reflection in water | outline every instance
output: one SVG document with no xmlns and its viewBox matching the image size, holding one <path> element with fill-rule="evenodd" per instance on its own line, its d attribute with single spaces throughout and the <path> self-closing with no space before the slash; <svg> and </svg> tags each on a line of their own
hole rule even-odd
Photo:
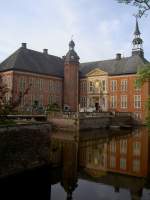
<svg viewBox="0 0 150 200">
<path fill-rule="evenodd" d="M 10 197 L 13 198 L 12 194 L 17 194 L 18 199 L 22 199 L 22 196 L 18 196 L 18 187 L 25 199 L 35 199 L 38 197 L 43 200 L 61 200 L 65 199 L 69 200 L 73 199 L 80 200 L 84 199 L 88 200 L 95 199 L 93 200 L 104 199 L 111 200 L 115 199 L 126 200 L 130 199 L 135 200 L 141 199 L 144 200 L 150 199 L 150 183 L 149 179 L 150 171 L 150 136 L 146 128 L 131 130 L 122 131 L 116 130 L 112 131 L 108 130 L 103 130 L 78 133 L 69 133 L 57 132 L 52 135 L 51 148 L 50 150 L 51 154 L 50 158 L 52 163 L 50 167 L 18 176 L 9 180 L 2 181 L 0 188 L 2 194 L 5 190 L 10 191 Z M 14 186 L 14 180 L 19 182 Z M 9 195 L 6 191 L 5 196 Z M 27 180 L 28 184 L 24 184 Z"/>
<path fill-rule="evenodd" d="M 61 176 L 60 181 L 62 186 L 67 194 L 67 199 L 72 199 L 72 192 L 74 191 L 73 195 L 75 199 L 82 199 L 85 192 L 89 194 L 85 199 L 99 199 L 100 197 L 106 199 L 116 199 L 117 192 L 120 196 L 119 195 L 118 199 L 146 199 L 146 191 L 143 195 L 143 188 L 148 187 L 149 189 L 148 183 L 149 183 L 148 179 L 150 171 L 149 159 L 150 155 L 150 137 L 147 129 L 145 128 L 130 131 L 129 130 L 123 131 L 110 131 L 106 130 L 85 132 L 80 133 L 79 137 L 72 135 L 72 141 L 71 138 L 71 134 L 69 140 L 66 133 L 55 133 L 53 136 L 52 145 L 52 149 L 58 147 L 56 153 L 57 154 L 53 154 L 53 163 L 58 164 L 58 166 L 62 163 L 61 172 Z M 60 198 L 58 194 L 60 190 L 58 185 L 54 185 L 52 191 L 52 200 Z M 95 192 L 92 192 L 94 196 L 89 198 L 91 192 L 88 188 L 92 187 L 93 182 L 95 185 Z M 97 193 L 101 184 L 105 184 L 105 190 L 103 187 L 102 191 L 103 195 Z M 87 183 L 91 185 L 87 186 L 87 191 L 83 190 L 79 192 L 81 186 L 83 188 L 82 184 L 86 185 Z M 61 198 L 65 199 L 65 194 L 61 193 Z M 111 190 L 112 186 L 114 191 L 111 195 Z M 126 196 L 124 193 L 123 189 L 127 190 L 126 191 Z M 150 199 L 150 194 L 148 194 L 148 199 Z M 78 188 L 77 185 L 77 178 L 78 180 Z M 86 183 L 81 180 L 86 180 Z M 78 164 L 78 170 L 76 169 Z"/>
<path fill-rule="evenodd" d="M 148 154 L 150 138 L 146 129 L 136 129 L 131 133 L 119 135 L 113 135 L 109 137 L 101 138 L 94 137 L 88 140 L 81 138 L 79 149 L 80 149 L 79 160 L 79 164 L 87 169 L 89 173 L 93 173 L 98 176 L 99 173 L 110 172 L 115 172 L 128 175 L 140 177 L 145 177 L 149 174 L 148 163 L 148 158 L 149 154 Z"/>
</svg>

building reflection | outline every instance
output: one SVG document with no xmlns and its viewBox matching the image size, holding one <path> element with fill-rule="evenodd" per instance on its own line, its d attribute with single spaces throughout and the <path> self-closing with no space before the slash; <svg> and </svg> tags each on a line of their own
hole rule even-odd
<svg viewBox="0 0 150 200">
<path fill-rule="evenodd" d="M 99 131 L 80 133 L 79 142 L 77 136 L 73 135 L 68 137 L 67 133 L 60 133 L 54 134 L 52 141 L 52 162 L 54 167 L 58 166 L 60 170 L 59 176 L 61 185 L 64 189 L 67 195 L 67 200 L 72 199 L 72 193 L 76 188 L 78 179 L 82 178 L 82 179 L 106 184 L 114 187 L 114 192 L 119 192 L 120 188 L 124 188 L 129 189 L 133 200 L 136 199 L 140 199 L 142 195 L 142 190 L 146 183 L 146 179 L 149 175 L 150 170 L 149 166 L 150 150 L 150 136 L 147 129 L 143 128 L 130 131 L 101 131 L 101 134 Z"/>
<path fill-rule="evenodd" d="M 90 139 L 86 139 L 85 137 L 81 138 L 79 145 L 80 152 L 79 155 L 79 161 L 81 173 L 81 177 L 90 180 L 94 180 L 98 182 L 113 186 L 115 192 L 119 192 L 119 188 L 126 188 L 130 190 L 132 200 L 136 200 L 141 199 L 142 195 L 143 188 L 145 184 L 145 178 L 149 177 L 150 171 L 149 163 L 150 153 L 150 136 L 147 129 L 143 128 L 141 129 L 137 129 L 131 132 L 133 133 L 118 134 L 112 135 L 108 137 L 99 138 L 96 136 Z"/>
<path fill-rule="evenodd" d="M 77 186 L 78 176 L 78 145 L 77 136 L 76 134 L 72 134 L 72 136 L 70 132 L 69 136 L 67 133 L 56 133 L 58 134 L 54 134 L 52 141 L 52 162 L 54 167 L 56 167 L 58 166 L 60 170 L 60 181 L 61 185 L 65 191 L 67 196 L 66 197 L 67 200 L 71 200 L 73 195 L 73 192 Z"/>
<path fill-rule="evenodd" d="M 88 140 L 81 138 L 79 146 L 80 151 L 79 158 L 79 162 L 80 166 L 85 167 L 88 172 L 93 174 L 96 176 L 103 174 L 107 172 L 112 172 L 129 175 L 139 177 L 147 177 L 150 171 L 148 167 L 149 153 L 150 149 L 149 145 L 150 141 L 150 137 L 147 129 L 143 128 L 141 129 L 136 129 L 132 131 L 132 133 L 123 134 L 113 135 L 109 137 L 97 138 L 96 136 Z"/>
</svg>

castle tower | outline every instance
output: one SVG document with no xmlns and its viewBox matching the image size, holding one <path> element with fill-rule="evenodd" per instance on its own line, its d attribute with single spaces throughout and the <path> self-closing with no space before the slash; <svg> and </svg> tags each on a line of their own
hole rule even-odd
<svg viewBox="0 0 150 200">
<path fill-rule="evenodd" d="M 64 62 L 64 107 L 68 107 L 70 111 L 77 112 L 78 112 L 78 108 L 79 100 L 78 101 L 79 91 L 79 57 L 75 51 L 74 49 L 75 45 L 74 41 L 72 39 L 69 43 L 69 50 L 64 59 L 65 59 Z"/>
<path fill-rule="evenodd" d="M 142 56 L 140 57 L 144 57 L 143 45 L 143 41 L 140 36 L 142 34 L 140 32 L 137 17 L 136 19 L 136 25 L 134 33 L 134 38 L 132 42 L 133 46 L 132 51 L 132 56 L 137 55 Z"/>
</svg>

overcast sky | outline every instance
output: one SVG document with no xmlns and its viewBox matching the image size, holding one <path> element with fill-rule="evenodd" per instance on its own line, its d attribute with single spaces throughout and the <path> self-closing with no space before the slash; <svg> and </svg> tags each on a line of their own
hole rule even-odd
<svg viewBox="0 0 150 200">
<path fill-rule="evenodd" d="M 125 56 L 130 56 L 132 47 L 131 43 L 133 38 L 133 34 L 135 27 L 135 20 L 132 14 L 136 12 L 134 7 L 122 5 L 117 3 L 116 0 L 0 0 L 0 61 L 4 60 L 4 59 L 20 47 L 22 42 L 26 42 L 29 49 L 33 49 L 41 52 L 43 48 L 48 48 L 50 54 L 62 57 L 68 50 L 68 43 L 72 34 L 76 45 L 75 47 L 76 51 L 80 57 L 80 62 L 99 60 L 114 58 L 116 53 L 121 53 Z M 150 60 L 150 56 L 149 52 L 150 48 L 149 40 L 150 30 L 150 12 L 149 16 L 141 19 L 139 23 L 144 45 L 145 57 Z"/>
</svg>

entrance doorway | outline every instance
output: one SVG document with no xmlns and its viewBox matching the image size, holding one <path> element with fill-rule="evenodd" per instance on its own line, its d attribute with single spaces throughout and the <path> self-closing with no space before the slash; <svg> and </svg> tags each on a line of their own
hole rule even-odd
<svg viewBox="0 0 150 200">
<path fill-rule="evenodd" d="M 99 102 L 98 104 L 96 101 L 95 106 L 96 111 L 99 111 Z"/>
</svg>

